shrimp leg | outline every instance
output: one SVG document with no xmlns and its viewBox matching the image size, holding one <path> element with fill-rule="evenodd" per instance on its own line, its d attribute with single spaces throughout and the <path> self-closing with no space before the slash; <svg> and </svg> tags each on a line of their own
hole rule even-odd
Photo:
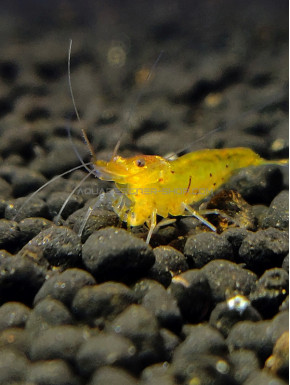
<svg viewBox="0 0 290 385">
<path fill-rule="evenodd" d="M 212 231 L 216 232 L 216 227 L 214 226 L 209 222 L 202 216 L 196 211 L 191 207 L 188 205 L 184 203 L 183 204 L 184 209 L 190 212 L 190 214 L 199 220 L 204 224 L 209 227 Z"/>
<path fill-rule="evenodd" d="M 154 230 L 156 227 L 156 221 L 157 209 L 154 209 L 151 214 L 150 220 L 147 221 L 147 224 L 149 228 L 149 231 L 147 235 L 146 243 L 149 244 L 150 240 Z"/>
</svg>

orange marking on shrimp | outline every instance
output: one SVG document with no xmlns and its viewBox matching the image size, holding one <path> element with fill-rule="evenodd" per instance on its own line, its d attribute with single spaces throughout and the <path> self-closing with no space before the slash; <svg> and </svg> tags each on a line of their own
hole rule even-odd
<svg viewBox="0 0 290 385">
<path fill-rule="evenodd" d="M 186 191 L 186 195 L 187 194 L 190 188 L 191 184 L 192 177 L 190 175 L 188 186 Z"/>
</svg>

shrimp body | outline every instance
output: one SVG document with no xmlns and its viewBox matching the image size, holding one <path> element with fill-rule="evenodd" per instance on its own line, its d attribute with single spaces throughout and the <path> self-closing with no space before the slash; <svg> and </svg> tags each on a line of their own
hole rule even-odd
<svg viewBox="0 0 290 385">
<path fill-rule="evenodd" d="M 156 222 L 156 214 L 166 219 L 169 215 L 176 216 L 184 215 L 187 206 L 207 197 L 229 179 L 235 171 L 252 165 L 256 166 L 266 164 L 286 164 L 287 160 L 277 161 L 268 161 L 262 158 L 249 148 L 230 148 L 228 149 L 207 149 L 189 153 L 171 161 L 158 156 L 146 155 L 127 158 L 117 156 L 108 162 L 98 160 L 94 162 L 97 175 L 100 179 L 114 181 L 118 189 L 124 194 L 114 205 L 114 209 L 121 219 L 126 222 L 128 226 L 137 226 L 146 223 L 154 229 Z"/>
</svg>

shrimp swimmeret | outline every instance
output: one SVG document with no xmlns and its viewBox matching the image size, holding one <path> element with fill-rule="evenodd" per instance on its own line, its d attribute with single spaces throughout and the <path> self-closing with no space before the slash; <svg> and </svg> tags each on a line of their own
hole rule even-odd
<svg viewBox="0 0 290 385">
<path fill-rule="evenodd" d="M 204 199 L 228 180 L 236 170 L 250 166 L 269 164 L 283 165 L 288 163 L 288 160 L 269 161 L 262 158 L 251 149 L 239 147 L 241 148 L 215 149 L 206 149 L 186 154 L 172 161 L 153 155 L 136 156 L 128 158 L 124 158 L 120 156 L 115 156 L 108 162 L 93 159 L 94 168 L 99 180 L 114 181 L 118 189 L 124 194 L 114 205 L 114 209 L 122 221 L 126 222 L 128 226 L 137 226 L 146 223 L 150 229 L 147 238 L 148 243 L 155 227 L 156 227 L 156 215 L 166 218 L 170 215 L 175 216 L 181 216 L 188 212 L 199 219 L 215 232 L 215 227 L 193 209 L 190 205 Z M 128 199 L 123 199 L 124 195 Z"/>
</svg>

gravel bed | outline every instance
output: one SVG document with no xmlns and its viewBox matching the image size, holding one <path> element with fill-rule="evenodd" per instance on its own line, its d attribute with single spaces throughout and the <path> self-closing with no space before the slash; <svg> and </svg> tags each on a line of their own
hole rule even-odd
<svg viewBox="0 0 290 385">
<path fill-rule="evenodd" d="M 284 1 L 200 0 L 192 2 L 185 0 L 131 1 L 38 2 L 34 0 L 9 2 L 4 0 L 0 17 L 1 45 L 0 72 L 0 385 L 284 385 L 288 383 L 289 337 L 288 325 L 289 249 L 289 214 L 288 167 L 269 165 L 244 169 L 237 173 L 204 204 L 225 211 L 233 220 L 211 215 L 207 217 L 219 230 L 215 234 L 194 218 L 184 217 L 161 227 L 153 235 L 149 245 L 145 243 L 147 232 L 145 225 L 128 230 L 112 209 L 114 185 L 91 176 L 81 183 L 86 174 L 76 153 L 87 163 L 91 159 L 74 112 L 67 84 L 67 59 L 68 41 L 72 37 L 71 76 L 76 102 L 90 141 L 99 159 L 109 159 L 121 134 L 119 154 L 128 156 L 140 153 L 163 155 L 200 149 L 246 146 L 268 159 L 287 158 L 289 149 L 288 130 L 288 4 Z M 83 219 L 91 206 L 95 208 L 85 225 Z M 162 50 L 162 55 L 151 74 L 150 69 Z M 60 216 L 59 211 L 71 195 Z"/>
</svg>

